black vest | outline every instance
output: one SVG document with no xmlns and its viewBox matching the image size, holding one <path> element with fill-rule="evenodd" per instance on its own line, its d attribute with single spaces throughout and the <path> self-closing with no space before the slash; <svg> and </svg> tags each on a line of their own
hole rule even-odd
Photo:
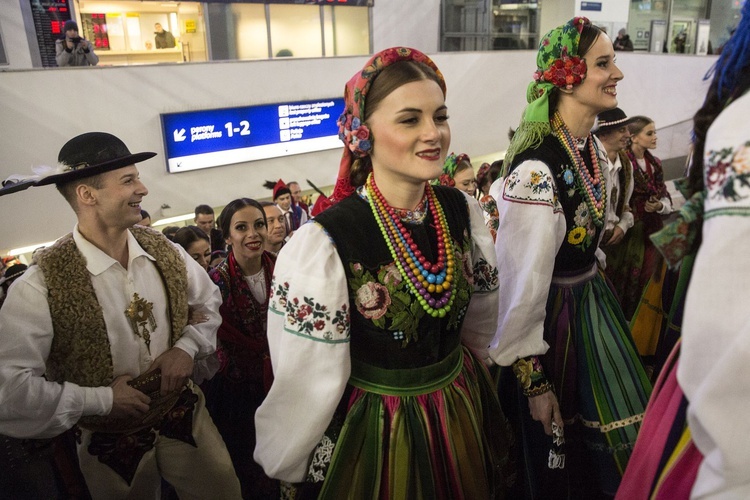
<svg viewBox="0 0 750 500">
<path fill-rule="evenodd" d="M 453 293 L 456 297 L 450 311 L 442 318 L 433 318 L 426 313 L 398 271 L 368 202 L 355 193 L 317 216 L 314 220 L 326 230 L 334 242 L 347 276 L 351 325 L 351 358 L 382 368 L 413 368 L 425 366 L 441 361 L 460 344 L 459 333 L 471 294 L 471 289 L 464 275 L 464 269 L 471 270 L 469 210 L 464 196 L 457 189 L 435 186 L 435 191 L 446 217 L 456 253 Z M 416 244 L 429 261 L 434 262 L 437 256 L 437 240 L 432 215 L 428 213 L 422 223 L 406 223 Z M 461 255 L 468 259 L 468 267 L 462 262 Z"/>
</svg>

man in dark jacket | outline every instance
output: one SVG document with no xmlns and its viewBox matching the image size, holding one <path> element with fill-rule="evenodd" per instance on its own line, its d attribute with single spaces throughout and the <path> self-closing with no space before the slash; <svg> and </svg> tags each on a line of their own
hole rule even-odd
<svg viewBox="0 0 750 500">
<path fill-rule="evenodd" d="M 632 42 L 629 36 L 624 28 L 620 29 L 616 38 L 613 43 L 615 51 L 633 51 L 634 47 Z"/>
<path fill-rule="evenodd" d="M 155 45 L 156 49 L 173 48 L 176 46 L 175 37 L 168 31 L 164 30 L 160 23 L 155 23 Z"/>
<path fill-rule="evenodd" d="M 94 52 L 94 48 L 91 42 L 80 36 L 79 37 L 77 22 L 70 20 L 65 22 L 63 30 L 64 32 L 64 37 L 56 40 L 56 59 L 57 65 L 61 67 L 70 66 L 95 66 L 99 60 L 98 56 Z"/>
</svg>

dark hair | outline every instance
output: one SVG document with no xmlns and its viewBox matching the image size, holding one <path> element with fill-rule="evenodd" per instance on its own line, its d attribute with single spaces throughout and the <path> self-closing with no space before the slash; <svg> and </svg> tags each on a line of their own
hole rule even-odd
<svg viewBox="0 0 750 500">
<path fill-rule="evenodd" d="M 583 58 L 591 48 L 602 33 L 606 33 L 602 28 L 594 25 L 585 25 L 582 30 L 579 39 L 577 56 Z M 550 119 L 552 117 L 557 108 L 560 96 L 560 89 L 557 87 L 553 87 L 549 96 L 549 107 Z"/>
<path fill-rule="evenodd" d="M 628 130 L 632 136 L 639 134 L 646 126 L 655 122 L 648 117 L 642 115 L 638 115 L 630 118 L 628 122 Z"/>
<path fill-rule="evenodd" d="M 71 206 L 76 214 L 79 212 L 78 208 L 76 190 L 79 185 L 86 185 L 96 189 L 101 189 L 103 186 L 103 173 L 63 183 L 55 184 L 56 188 Z"/>
<path fill-rule="evenodd" d="M 208 205 L 204 204 L 202 204 L 195 207 L 195 211 L 194 211 L 196 219 L 199 214 L 210 215 L 214 215 L 214 211 L 213 208 Z"/>
<path fill-rule="evenodd" d="M 203 230 L 196 226 L 189 226 L 183 227 L 177 230 L 172 239 L 172 241 L 178 244 L 188 251 L 188 247 L 197 241 L 202 239 L 210 244 L 210 239 Z"/>
<path fill-rule="evenodd" d="M 256 200 L 248 198 L 240 198 L 232 201 L 226 205 L 219 216 L 218 223 L 220 229 L 222 233 L 222 238 L 225 239 L 230 235 L 231 221 L 233 216 L 238 210 L 249 206 L 257 208 L 261 213 L 263 217 L 264 223 L 267 227 L 267 221 L 265 213 L 261 204 Z"/>
<path fill-rule="evenodd" d="M 162 230 L 162 234 L 166 237 L 171 241 L 173 241 L 174 236 L 176 232 L 180 229 L 178 226 L 167 226 Z"/>
<path fill-rule="evenodd" d="M 432 80 L 440 85 L 440 79 L 432 68 L 424 64 L 413 61 L 400 61 L 385 67 L 375 78 L 372 82 L 368 93 L 362 121 L 365 122 L 376 111 L 383 100 L 395 90 L 408 83 L 425 80 Z M 356 187 L 364 184 L 372 166 L 370 156 L 353 161 L 350 173 L 350 184 Z M 374 147 L 376 138 L 371 138 Z"/>
<path fill-rule="evenodd" d="M 143 219 L 148 218 L 150 219 L 151 217 L 149 213 L 145 210 L 141 210 L 141 218 Z"/>
<path fill-rule="evenodd" d="M 260 204 L 263 207 L 278 207 L 277 204 L 269 201 L 261 201 Z"/>
</svg>

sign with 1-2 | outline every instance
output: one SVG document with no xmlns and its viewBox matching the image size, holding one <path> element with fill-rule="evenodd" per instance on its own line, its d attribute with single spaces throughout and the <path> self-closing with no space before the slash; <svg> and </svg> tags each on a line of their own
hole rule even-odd
<svg viewBox="0 0 750 500">
<path fill-rule="evenodd" d="M 344 109 L 343 98 L 206 110 L 161 114 L 162 131 L 164 139 L 168 172 L 174 173 L 256 160 L 338 148 L 343 145 L 338 138 L 336 121 Z"/>
</svg>

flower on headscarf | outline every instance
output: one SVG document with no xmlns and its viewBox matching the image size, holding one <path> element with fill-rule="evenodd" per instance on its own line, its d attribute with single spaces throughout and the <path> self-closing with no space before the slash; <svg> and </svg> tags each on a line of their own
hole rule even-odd
<svg viewBox="0 0 750 500">
<path fill-rule="evenodd" d="M 339 127 L 339 137 L 348 147 L 354 156 L 360 158 L 368 155 L 372 147 L 370 139 L 370 132 L 366 125 L 363 124 L 359 118 L 346 113 L 341 115 L 337 123 Z"/>
<path fill-rule="evenodd" d="M 578 85 L 585 79 L 587 68 L 585 60 L 576 56 L 571 57 L 564 54 L 561 58 L 555 60 L 546 70 L 534 72 L 534 79 L 538 82 L 548 82 L 560 88 L 572 89 L 574 85 Z"/>
<path fill-rule="evenodd" d="M 439 185 L 451 187 L 455 187 L 455 182 L 453 178 L 453 177 L 446 173 L 442 173 L 438 178 L 438 181 Z"/>
</svg>

